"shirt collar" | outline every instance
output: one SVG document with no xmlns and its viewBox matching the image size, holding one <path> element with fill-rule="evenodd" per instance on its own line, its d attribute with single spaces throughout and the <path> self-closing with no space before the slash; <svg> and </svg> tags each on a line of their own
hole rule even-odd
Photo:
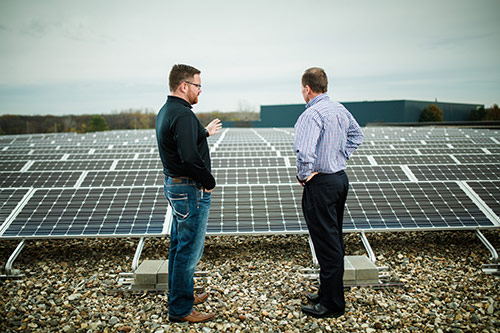
<svg viewBox="0 0 500 333">
<path fill-rule="evenodd" d="M 188 102 L 182 98 L 180 98 L 176 96 L 169 95 L 167 101 L 176 102 L 180 103 L 192 109 L 192 105 Z"/>
<path fill-rule="evenodd" d="M 327 96 L 326 92 L 315 97 L 306 104 L 306 109 L 312 106 L 318 102 L 322 100 L 329 99 L 328 94 Z"/>
</svg>

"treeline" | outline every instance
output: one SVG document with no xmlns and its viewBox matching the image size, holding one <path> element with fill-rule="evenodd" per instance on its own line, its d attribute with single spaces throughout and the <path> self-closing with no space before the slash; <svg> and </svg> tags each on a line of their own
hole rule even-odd
<svg viewBox="0 0 500 333">
<path fill-rule="evenodd" d="M 49 115 L 43 116 L 4 115 L 0 117 L 0 135 L 13 134 L 45 133 L 68 132 L 75 132 L 82 133 L 107 130 L 128 129 L 151 129 L 155 128 L 156 112 L 148 109 L 142 110 L 129 109 L 109 114 L 95 115 L 78 115 L 56 116 Z M 259 112 L 216 112 L 196 114 L 205 127 L 212 119 L 218 118 L 222 121 L 240 121 L 247 122 L 259 119 Z"/>
<path fill-rule="evenodd" d="M 500 110 L 498 105 L 494 104 L 491 108 L 486 108 L 488 109 L 483 108 L 483 107 L 476 110 L 473 110 L 470 115 L 469 120 L 474 121 L 493 121 L 500 120 Z"/>
<path fill-rule="evenodd" d="M 469 116 L 468 121 L 496 121 L 500 120 L 500 110 L 497 104 L 495 104 L 491 107 L 486 109 L 484 107 L 474 110 L 472 110 Z M 434 104 L 431 104 L 423 110 L 418 121 L 423 122 L 439 122 L 443 121 L 443 113 L 441 109 Z"/>
</svg>

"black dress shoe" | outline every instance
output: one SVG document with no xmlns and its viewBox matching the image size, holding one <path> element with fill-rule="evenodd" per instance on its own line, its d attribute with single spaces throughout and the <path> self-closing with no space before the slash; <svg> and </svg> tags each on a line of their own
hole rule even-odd
<svg viewBox="0 0 500 333">
<path fill-rule="evenodd" d="M 344 311 L 332 311 L 327 308 L 319 303 L 311 306 L 302 306 L 301 310 L 306 314 L 318 318 L 329 318 L 331 317 L 336 318 L 342 316 L 344 313 Z"/>
<path fill-rule="evenodd" d="M 308 293 L 307 295 L 307 299 L 309 302 L 309 303 L 314 305 L 319 303 L 320 302 L 320 298 L 318 294 L 314 293 Z"/>
</svg>

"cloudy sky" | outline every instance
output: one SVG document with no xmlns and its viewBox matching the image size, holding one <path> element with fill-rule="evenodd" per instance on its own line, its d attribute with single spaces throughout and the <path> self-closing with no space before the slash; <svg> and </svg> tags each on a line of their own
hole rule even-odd
<svg viewBox="0 0 500 333">
<path fill-rule="evenodd" d="M 341 1 L 259 1 L 166 1 L 116 1 L 0 0 L 0 114 L 56 114 L 104 113 L 132 108 L 160 109 L 168 93 L 168 72 L 174 63 L 189 63 L 202 71 L 202 94 L 195 111 L 232 111 L 242 109 L 259 110 L 259 105 L 301 103 L 300 78 L 306 67 L 322 66 L 330 77 L 329 95 L 339 101 L 407 99 L 485 104 L 487 108 L 500 100 L 500 0 Z"/>
</svg>

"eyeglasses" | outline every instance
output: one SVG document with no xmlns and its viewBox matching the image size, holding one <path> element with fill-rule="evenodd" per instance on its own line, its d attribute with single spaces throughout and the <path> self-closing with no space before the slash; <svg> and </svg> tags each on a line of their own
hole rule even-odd
<svg viewBox="0 0 500 333">
<path fill-rule="evenodd" d="M 199 88 L 200 90 L 202 86 L 200 85 L 202 84 L 198 84 L 187 81 L 183 81 L 189 84 L 193 85 Z"/>
</svg>

